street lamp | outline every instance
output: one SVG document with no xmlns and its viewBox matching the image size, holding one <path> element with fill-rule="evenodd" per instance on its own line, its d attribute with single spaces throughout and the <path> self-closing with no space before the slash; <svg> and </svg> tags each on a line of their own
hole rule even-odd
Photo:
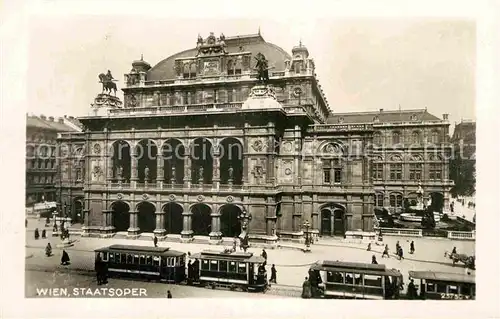
<svg viewBox="0 0 500 319">
<path fill-rule="evenodd" d="M 310 251 L 310 239 L 309 234 L 310 222 L 306 220 L 303 225 L 303 226 L 305 229 L 305 241 L 306 251 Z"/>
<path fill-rule="evenodd" d="M 242 240 L 242 247 L 243 247 L 245 251 L 247 247 L 248 249 L 248 227 L 249 221 L 253 220 L 252 219 L 252 215 L 249 213 L 243 208 L 242 212 L 241 213 L 238 217 L 240 221 L 242 230 L 240 236 L 239 235 L 241 242 Z"/>
</svg>

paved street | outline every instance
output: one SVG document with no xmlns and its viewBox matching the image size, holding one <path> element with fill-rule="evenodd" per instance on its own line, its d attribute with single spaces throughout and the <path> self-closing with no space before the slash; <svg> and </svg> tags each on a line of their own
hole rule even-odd
<svg viewBox="0 0 500 319">
<path fill-rule="evenodd" d="M 311 247 L 311 252 L 305 253 L 301 251 L 302 245 L 283 242 L 284 248 L 268 250 L 268 265 L 275 264 L 278 272 L 278 284 L 273 286 L 270 295 L 274 293 L 280 294 L 279 289 L 290 290 L 290 286 L 298 288 L 307 274 L 308 266 L 318 260 L 337 260 L 359 262 L 371 262 L 371 255 L 376 255 L 379 263 L 384 263 L 387 267 L 399 269 L 403 273 L 405 282 L 408 283 L 408 270 L 430 270 L 462 273 L 466 272 L 461 264 L 453 267 L 450 260 L 444 257 L 444 252 L 456 247 L 459 252 L 474 254 L 475 248 L 475 241 L 453 241 L 446 239 L 420 238 L 408 238 L 385 236 L 383 242 L 388 244 L 391 251 L 391 258 L 380 258 L 384 247 L 372 244 L 372 251 L 366 251 L 366 244 L 351 244 L 332 239 L 322 239 L 316 244 Z M 49 230 L 47 239 L 34 240 L 32 231 L 28 229 L 26 236 L 26 268 L 29 273 L 36 271 L 58 271 L 67 272 L 66 269 L 88 273 L 93 271 L 94 256 L 93 249 L 113 244 L 153 245 L 151 241 L 140 240 L 87 238 L 73 237 L 76 241 L 74 246 L 67 249 L 71 259 L 71 265 L 65 267 L 59 265 L 61 250 L 54 247 L 60 240 L 51 236 Z M 167 246 L 172 249 L 194 253 L 206 249 L 223 249 L 223 246 L 190 243 L 188 244 L 168 242 L 160 242 L 159 246 Z M 179 292 L 179 296 L 205 296 L 207 291 L 189 287 L 179 288 L 171 288 Z M 403 246 L 406 259 L 399 261 L 392 255 L 397 241 Z M 44 249 L 48 241 L 52 242 L 54 256 L 48 258 L 44 254 Z M 414 255 L 408 254 L 410 240 L 414 240 L 416 251 Z M 256 254 L 261 254 L 262 248 L 252 247 L 248 250 Z M 160 285 L 160 288 L 156 289 L 160 295 L 165 289 L 162 284 L 149 284 L 153 286 Z M 120 281 L 126 286 L 127 281 Z M 220 292 L 224 294 L 233 292 Z M 81 283 L 87 283 L 84 279 Z M 216 292 L 214 296 L 219 296 Z"/>
</svg>

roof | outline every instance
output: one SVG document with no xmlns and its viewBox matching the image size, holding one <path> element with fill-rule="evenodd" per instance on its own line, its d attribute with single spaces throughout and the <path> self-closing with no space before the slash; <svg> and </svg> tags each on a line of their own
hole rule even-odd
<svg viewBox="0 0 500 319">
<path fill-rule="evenodd" d="M 173 256 L 178 256 L 185 255 L 185 253 L 180 251 L 172 250 L 168 247 L 151 247 L 147 246 L 129 245 L 122 245 L 117 244 L 106 247 L 94 250 L 96 251 L 94 252 L 111 251 L 109 250 L 127 253 L 135 252 L 139 252 L 159 254 Z"/>
<path fill-rule="evenodd" d="M 469 275 L 453 273 L 438 272 L 428 271 L 409 271 L 410 278 L 421 279 L 427 279 L 431 280 L 442 281 L 462 283 L 471 283 L 475 284 L 475 275 Z"/>
<path fill-rule="evenodd" d="M 265 41 L 259 33 L 255 35 L 250 35 L 227 37 L 225 39 L 227 53 L 235 53 L 240 52 L 240 46 L 242 46 L 242 52 L 251 52 L 253 57 L 260 52 L 264 55 L 269 62 L 269 66 L 273 68 L 274 71 L 285 70 L 284 61 L 292 58 L 285 50 L 274 44 Z M 175 54 L 161 61 L 148 71 L 147 78 L 148 81 L 157 81 L 177 78 L 176 77 L 174 67 L 175 60 L 179 58 L 195 57 L 198 52 L 198 48 L 193 48 Z"/>
<path fill-rule="evenodd" d="M 64 118 L 55 119 L 52 117 L 48 118 L 44 116 L 37 117 L 39 116 L 28 115 L 26 118 L 26 124 L 27 128 L 35 128 L 54 131 L 59 132 L 77 132 L 73 125 L 66 124 L 65 120 L 69 120 L 69 118 Z M 78 122 L 75 118 L 71 119 Z"/>
<path fill-rule="evenodd" d="M 326 260 L 322 261 L 318 261 L 310 267 L 315 270 L 334 271 L 346 271 L 344 272 L 353 271 L 359 271 L 360 273 L 371 274 L 387 275 L 394 276 L 403 276 L 400 272 L 394 269 L 387 269 L 385 265 L 381 264 L 377 264 L 359 263 L 353 262 L 333 261 Z"/>
<path fill-rule="evenodd" d="M 333 113 L 327 120 L 327 124 L 352 123 L 372 123 L 377 122 L 378 117 L 378 123 L 384 123 L 399 122 L 403 121 L 407 122 L 414 121 L 441 121 L 441 119 L 431 114 L 425 109 L 408 109 L 406 110 L 383 110 L 367 112 Z M 415 118 L 411 119 L 414 114 Z"/>
<path fill-rule="evenodd" d="M 243 262 L 262 263 L 266 260 L 261 256 L 255 256 L 251 253 L 234 252 L 230 251 L 229 252 L 221 251 L 206 250 L 199 253 L 191 255 L 190 259 L 191 258 L 198 259 L 204 259 L 231 260 Z"/>
</svg>

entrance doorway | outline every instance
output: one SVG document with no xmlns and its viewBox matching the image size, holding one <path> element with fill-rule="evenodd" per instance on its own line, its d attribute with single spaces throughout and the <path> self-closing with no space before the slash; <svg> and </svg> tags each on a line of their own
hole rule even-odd
<svg viewBox="0 0 500 319">
<path fill-rule="evenodd" d="M 344 237 L 345 233 L 345 215 L 344 210 L 339 209 L 335 209 L 334 212 L 334 236 L 339 236 Z"/>
<path fill-rule="evenodd" d="M 331 236 L 332 232 L 332 214 L 330 209 L 326 208 L 321 210 L 321 235 L 330 236 Z"/>
<path fill-rule="evenodd" d="M 229 205 L 224 205 L 221 209 L 221 214 L 220 221 L 221 225 L 220 227 L 222 234 L 222 236 L 227 237 L 234 237 L 238 236 L 241 232 L 241 223 L 239 218 L 238 218 L 241 213 L 241 209 L 237 206 L 232 204 L 227 204 Z"/>
<path fill-rule="evenodd" d="M 130 219 L 129 214 L 130 208 L 128 204 L 124 202 L 120 201 L 119 201 L 112 203 L 112 214 L 113 226 L 115 227 L 115 231 L 119 232 L 122 231 L 127 231 L 130 226 Z"/>
<path fill-rule="evenodd" d="M 146 232 L 150 233 L 154 232 L 156 226 L 156 222 L 155 207 L 152 203 L 146 202 L 142 202 L 137 205 L 138 217 L 138 226 L 141 232 Z"/>
<path fill-rule="evenodd" d="M 165 228 L 168 234 L 180 234 L 183 229 L 183 215 L 182 217 L 183 210 L 182 206 L 176 203 L 168 203 L 162 208 L 165 213 Z"/>
</svg>

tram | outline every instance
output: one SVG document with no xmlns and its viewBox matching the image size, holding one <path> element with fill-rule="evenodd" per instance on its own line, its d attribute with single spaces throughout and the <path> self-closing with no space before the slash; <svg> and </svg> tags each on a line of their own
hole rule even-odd
<svg viewBox="0 0 500 319">
<path fill-rule="evenodd" d="M 172 250 L 166 247 L 153 247 L 129 245 L 110 245 L 112 246 L 102 248 L 95 250 L 95 254 L 96 262 L 99 258 L 105 264 L 109 276 L 132 277 L 139 277 L 174 283 L 179 283 L 185 280 L 186 253 L 178 251 Z"/>
<path fill-rule="evenodd" d="M 418 280 L 420 284 L 415 286 L 420 287 L 420 292 L 418 296 L 422 299 L 457 300 L 471 300 L 475 299 L 476 292 L 475 277 L 473 274 L 469 275 L 452 273 L 425 271 L 409 271 L 409 278 Z"/>
<path fill-rule="evenodd" d="M 316 298 L 359 299 L 369 299 L 373 300 L 392 299 L 400 299 L 399 292 L 402 285 L 402 275 L 397 269 L 387 269 L 385 265 L 335 261 L 329 261 L 328 260 L 315 262 L 309 269 L 309 280 L 311 284 L 312 295 Z"/>
<path fill-rule="evenodd" d="M 258 291 L 265 292 L 268 286 L 267 273 L 264 266 L 266 260 L 261 256 L 256 256 L 249 252 L 234 252 L 229 250 L 225 250 L 221 252 L 217 251 L 206 250 L 199 253 L 193 254 L 189 257 L 198 261 L 200 266 L 195 269 L 197 281 L 203 286 L 222 287 L 230 288 L 232 290 L 238 288 L 244 291 Z"/>
</svg>

